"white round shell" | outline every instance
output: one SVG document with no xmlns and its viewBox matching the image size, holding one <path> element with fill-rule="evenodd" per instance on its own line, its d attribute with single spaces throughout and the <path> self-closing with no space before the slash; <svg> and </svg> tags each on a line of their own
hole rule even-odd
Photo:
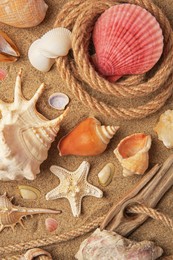
<svg viewBox="0 0 173 260">
<path fill-rule="evenodd" d="M 58 92 L 53 94 L 49 97 L 48 101 L 49 105 L 54 108 L 58 110 L 61 110 L 65 109 L 66 106 L 69 102 L 69 98 L 66 94 Z"/>
<path fill-rule="evenodd" d="M 30 47 L 28 52 L 28 56 L 29 60 L 33 67 L 42 72 L 48 72 L 52 66 L 55 62 L 55 60 L 46 57 L 40 53 L 40 43 L 41 39 L 34 41 Z"/>
<path fill-rule="evenodd" d="M 61 27 L 57 28 L 55 28 L 49 31 L 41 37 L 40 51 L 45 57 L 52 58 L 56 58 L 59 56 L 66 56 L 71 48 L 72 44 L 71 43 L 71 31 L 68 30 L 68 29 Z"/>
</svg>

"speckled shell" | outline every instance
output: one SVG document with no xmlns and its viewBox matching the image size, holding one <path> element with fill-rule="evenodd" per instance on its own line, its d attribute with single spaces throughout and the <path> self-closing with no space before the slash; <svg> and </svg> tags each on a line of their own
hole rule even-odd
<svg viewBox="0 0 173 260">
<path fill-rule="evenodd" d="M 131 4 L 120 4 L 112 7 L 107 10 L 100 16 L 95 25 L 93 32 L 93 40 L 96 53 L 95 64 L 98 70 L 102 75 L 109 76 L 114 76 L 114 80 L 115 80 L 124 75 L 133 74 L 141 74 L 151 69 L 159 59 L 163 50 L 163 38 L 162 31 L 154 16 L 153 16 L 147 11 L 139 6 Z"/>
<path fill-rule="evenodd" d="M 138 259 L 145 260 L 154 260 L 159 258 L 163 253 L 163 249 L 158 246 L 153 243 L 154 242 L 148 241 L 136 242 L 129 239 L 125 238 L 118 234 L 114 232 L 105 230 L 101 231 L 97 228 L 89 237 L 82 242 L 78 251 L 76 255 L 75 254 L 75 259 L 82 260 L 131 260 L 140 260 Z"/>
<path fill-rule="evenodd" d="M 14 94 L 14 103 L 6 103 L 1 101 L 0 108 L 2 115 L 0 122 L 0 180 L 6 181 L 13 180 L 17 180 L 25 178 L 31 180 L 35 179 L 37 174 L 40 172 L 40 165 L 48 157 L 48 151 L 58 132 L 60 127 L 60 124 L 67 112 L 67 110 L 57 118 L 52 120 L 48 120 L 36 110 L 36 103 L 44 89 L 44 84 L 42 84 L 33 97 L 29 100 L 27 100 L 23 97 L 21 89 L 21 71 L 17 76 Z"/>
<path fill-rule="evenodd" d="M 41 23 L 45 17 L 48 6 L 45 2 L 44 0 L 1 0 L 0 3 L 0 22 L 16 27 L 22 28 L 26 28 L 35 26 Z"/>
<path fill-rule="evenodd" d="M 148 152 L 151 146 L 151 136 L 143 133 L 137 133 L 129 136 L 128 136 L 122 140 L 120 142 L 117 147 L 114 151 L 114 153 L 119 161 L 123 168 L 123 175 L 126 176 L 130 176 L 134 174 L 142 174 L 147 170 L 149 162 L 149 157 Z"/>
<path fill-rule="evenodd" d="M 59 28 L 55 28 L 49 31 L 41 37 L 40 51 L 45 57 L 52 58 L 56 58 L 60 56 L 66 56 L 68 53 L 71 47 L 71 31 L 68 30 L 68 29 L 61 27 L 57 27 Z"/>
</svg>

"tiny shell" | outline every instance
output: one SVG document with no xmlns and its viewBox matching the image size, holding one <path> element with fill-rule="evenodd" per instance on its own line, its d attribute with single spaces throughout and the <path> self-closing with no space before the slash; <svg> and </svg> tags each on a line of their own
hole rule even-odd
<svg viewBox="0 0 173 260">
<path fill-rule="evenodd" d="M 158 135 L 158 139 L 162 141 L 164 145 L 168 148 L 173 148 L 173 110 L 167 110 L 161 115 L 159 121 L 156 125 L 154 129 L 154 130 L 157 134 Z"/>
<path fill-rule="evenodd" d="M 62 110 L 65 109 L 66 106 L 69 102 L 69 98 L 66 94 L 62 93 L 58 92 L 60 93 L 55 93 L 50 96 L 48 100 L 49 105 L 54 108 L 58 110 Z"/>
<path fill-rule="evenodd" d="M 45 224 L 47 231 L 52 232 L 56 230 L 58 226 L 58 223 L 56 219 L 51 218 L 47 218 L 45 221 Z"/>
<path fill-rule="evenodd" d="M 115 169 L 114 164 L 110 163 L 107 163 L 98 174 L 99 183 L 103 186 L 105 186 L 109 185 L 112 180 L 113 174 Z"/>
<path fill-rule="evenodd" d="M 71 48 L 72 45 L 71 40 L 71 31 L 68 30 L 68 29 L 61 27 L 57 28 L 55 28 L 49 31 L 41 37 L 41 40 L 40 51 L 45 57 L 52 58 L 56 58 L 59 56 L 66 56 Z"/>
<path fill-rule="evenodd" d="M 20 56 L 20 54 L 17 47 L 14 43 L 5 32 L 1 31 L 0 32 L 0 61 L 3 62 L 13 62 L 17 60 Z"/>
<path fill-rule="evenodd" d="M 2 69 L 0 69 L 0 81 L 4 80 L 5 79 L 7 75 L 7 71 Z"/>
<path fill-rule="evenodd" d="M 31 186 L 22 185 L 18 186 L 18 187 L 20 191 L 20 193 L 23 199 L 31 200 L 35 200 L 40 197 L 41 194 L 39 190 L 34 187 Z"/>
<path fill-rule="evenodd" d="M 52 66 L 55 62 L 55 60 L 53 59 L 48 58 L 44 56 L 40 53 L 40 39 L 39 39 L 32 43 L 32 44 L 29 49 L 28 54 L 28 56 L 29 60 L 33 67 L 42 72 L 48 72 Z"/>
</svg>

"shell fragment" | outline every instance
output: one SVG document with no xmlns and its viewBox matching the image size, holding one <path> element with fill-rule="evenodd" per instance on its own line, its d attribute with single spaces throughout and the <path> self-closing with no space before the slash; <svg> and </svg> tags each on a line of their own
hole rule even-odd
<svg viewBox="0 0 173 260">
<path fill-rule="evenodd" d="M 99 183 L 103 186 L 104 186 L 104 187 L 109 185 L 112 180 L 113 174 L 115 169 L 114 164 L 110 163 L 107 163 L 98 174 Z"/>
</svg>

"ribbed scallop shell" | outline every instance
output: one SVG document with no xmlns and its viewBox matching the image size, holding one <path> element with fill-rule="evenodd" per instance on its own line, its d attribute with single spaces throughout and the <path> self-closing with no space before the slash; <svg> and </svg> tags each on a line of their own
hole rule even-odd
<svg viewBox="0 0 173 260">
<path fill-rule="evenodd" d="M 61 27 L 57 28 L 55 28 L 49 31 L 41 37 L 40 51 L 45 57 L 52 58 L 56 58 L 59 56 L 66 56 L 68 53 L 71 47 L 71 31 L 68 30 L 68 29 Z"/>
<path fill-rule="evenodd" d="M 44 0 L 1 0 L 0 3 L 0 22 L 16 27 L 22 28 L 26 28 L 35 26 L 41 23 L 45 17 L 46 13 L 48 7 Z"/>
<path fill-rule="evenodd" d="M 153 16 L 147 11 L 139 6 L 131 4 L 120 4 L 112 7 L 107 10 L 100 16 L 95 25 L 93 33 L 93 40 L 96 52 L 95 65 L 100 73 L 106 76 L 114 76 L 114 79 L 118 78 L 124 75 L 131 74 L 141 74 L 151 69 L 159 59 L 163 50 L 163 38 L 162 31 L 154 16 Z"/>
<path fill-rule="evenodd" d="M 115 150 L 114 149 L 114 154 L 115 154 L 120 163 L 123 168 L 123 174 L 126 178 L 126 176 L 130 176 L 134 174 L 142 174 L 147 170 L 149 162 L 149 157 L 148 152 L 151 146 L 151 136 L 143 133 L 137 133 L 126 137 L 126 138 L 122 139 Z"/>
</svg>

